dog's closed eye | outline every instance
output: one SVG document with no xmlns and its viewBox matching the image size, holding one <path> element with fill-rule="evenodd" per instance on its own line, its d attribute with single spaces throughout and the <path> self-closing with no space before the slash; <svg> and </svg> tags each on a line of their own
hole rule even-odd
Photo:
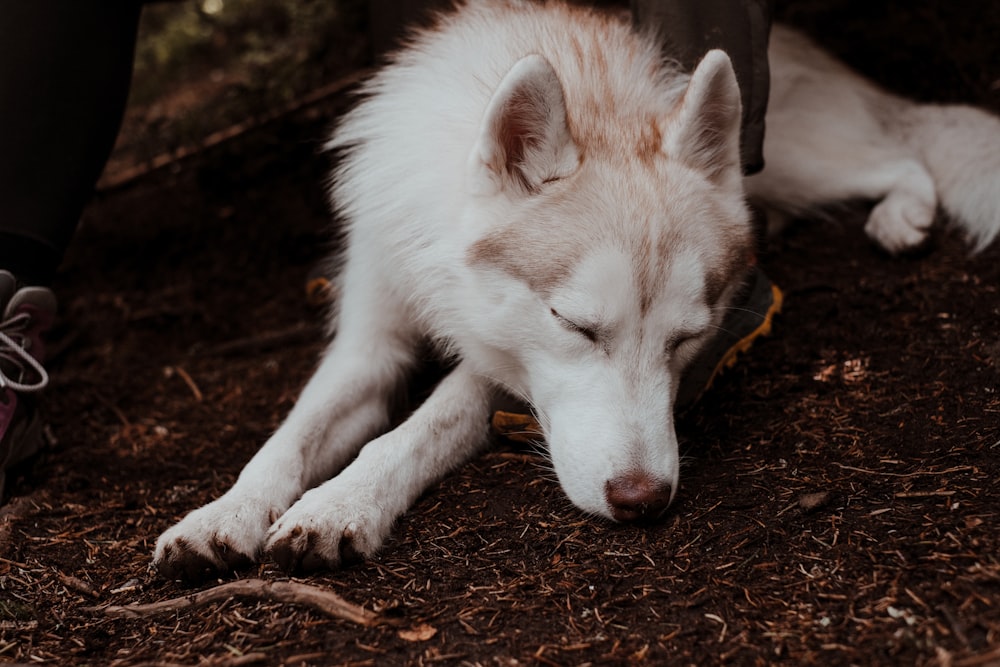
<svg viewBox="0 0 1000 667">
<path fill-rule="evenodd" d="M 665 350 L 669 356 L 676 356 L 678 352 L 685 351 L 696 341 L 701 337 L 702 332 L 680 332 L 670 337 L 665 346 Z"/>
<path fill-rule="evenodd" d="M 566 318 L 557 312 L 554 308 L 550 308 L 550 312 L 563 327 L 584 337 L 591 342 L 597 344 L 600 337 L 598 328 L 577 323 Z"/>
</svg>

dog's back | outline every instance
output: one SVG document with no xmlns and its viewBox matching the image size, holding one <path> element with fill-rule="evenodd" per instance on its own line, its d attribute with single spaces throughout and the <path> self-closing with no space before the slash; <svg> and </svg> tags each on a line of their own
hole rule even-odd
<svg viewBox="0 0 1000 667">
<path fill-rule="evenodd" d="M 921 105 L 887 92 L 847 68 L 801 34 L 780 25 L 774 27 L 769 51 L 772 83 L 764 147 L 766 166 L 764 172 L 747 180 L 749 195 L 765 206 L 795 215 L 815 215 L 823 206 L 853 199 L 869 200 L 876 205 L 865 229 L 874 240 L 891 252 L 904 251 L 923 242 L 939 204 L 979 251 L 987 246 L 1000 234 L 1000 119 L 981 110 L 962 105 Z"/>
</svg>

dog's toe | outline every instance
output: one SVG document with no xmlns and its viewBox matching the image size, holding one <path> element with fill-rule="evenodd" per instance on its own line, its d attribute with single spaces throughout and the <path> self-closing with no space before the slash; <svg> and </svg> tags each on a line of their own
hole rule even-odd
<svg viewBox="0 0 1000 667">
<path fill-rule="evenodd" d="M 915 249 L 927 240 L 930 227 L 934 220 L 936 209 L 931 203 L 897 193 L 880 202 L 873 208 L 865 227 L 865 233 L 885 250 L 891 254 L 898 254 Z"/>
<path fill-rule="evenodd" d="M 163 544 L 153 562 L 156 571 L 162 576 L 169 579 L 182 579 L 192 582 L 199 582 L 223 574 L 228 571 L 246 568 L 253 564 L 255 558 L 234 548 L 226 541 L 216 538 L 207 549 L 200 549 L 184 538 L 176 538 Z"/>
<path fill-rule="evenodd" d="M 174 542 L 164 546 L 160 555 L 154 562 L 155 567 L 161 576 L 168 579 L 182 579 L 194 582 L 200 582 L 224 572 L 227 568 L 226 564 L 215 554 L 206 554 L 199 552 L 183 539 L 179 539 Z"/>
<path fill-rule="evenodd" d="M 331 560 L 315 550 L 310 549 L 302 553 L 300 557 L 298 569 L 303 572 L 314 572 L 331 569 L 337 569 L 341 564 L 339 560 Z"/>
<path fill-rule="evenodd" d="M 305 496 L 271 527 L 265 549 L 268 557 L 285 571 L 297 572 L 339 568 L 373 556 L 381 545 L 391 526 L 391 521 L 378 521 L 380 515 L 374 503 L 356 504 L 336 501 L 323 493 L 312 493 Z"/>
<path fill-rule="evenodd" d="M 269 558 L 283 570 L 290 573 L 304 573 L 327 569 L 336 569 L 341 564 L 336 547 L 331 551 L 323 536 L 317 531 L 304 529 L 300 526 L 295 526 L 291 530 L 275 532 L 266 549 Z"/>
<path fill-rule="evenodd" d="M 162 534 L 158 540 L 153 557 L 153 566 L 165 578 L 183 578 L 195 582 L 229 571 L 247 567 L 257 560 L 273 509 L 269 504 L 245 499 L 224 497 L 188 514 L 185 518 Z"/>
<path fill-rule="evenodd" d="M 233 546 L 228 541 L 216 538 L 213 545 L 215 552 L 228 569 L 235 570 L 243 569 L 252 565 L 255 560 L 252 556 L 244 553 Z"/>
<path fill-rule="evenodd" d="M 350 524 L 344 531 L 339 544 L 339 550 L 340 562 L 345 565 L 362 561 L 365 557 L 363 553 L 356 548 L 355 543 L 355 535 L 358 529 L 356 525 Z"/>
</svg>

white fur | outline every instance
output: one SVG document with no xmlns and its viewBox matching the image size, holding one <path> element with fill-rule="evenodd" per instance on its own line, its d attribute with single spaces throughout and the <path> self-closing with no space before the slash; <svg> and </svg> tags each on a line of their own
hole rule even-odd
<svg viewBox="0 0 1000 667">
<path fill-rule="evenodd" d="M 563 6 L 495 2 L 471 6 L 443 18 L 370 81 L 359 106 L 345 117 L 329 145 L 344 152 L 333 190 L 334 205 L 348 225 L 335 337 L 293 411 L 223 497 L 192 513 L 160 537 L 153 560 L 164 574 L 193 576 L 257 559 L 266 551 L 286 567 L 336 566 L 352 554 L 372 555 L 383 542 L 396 518 L 436 479 L 474 454 L 485 441 L 491 398 L 505 392 L 529 401 L 543 425 L 555 472 L 570 499 L 587 513 L 628 519 L 630 493 L 662 510 L 679 488 L 679 466 L 671 406 L 683 368 L 710 335 L 743 277 L 741 258 L 750 250 L 752 233 L 738 166 L 739 97 L 733 70 L 724 54 L 712 51 L 690 77 L 662 64 L 658 44 L 603 15 Z M 765 149 L 768 169 L 745 183 L 749 194 L 771 207 L 797 213 L 831 201 L 860 197 L 879 200 L 867 225 L 868 234 L 893 253 L 923 240 L 940 199 L 981 248 L 998 233 L 996 120 L 973 110 L 924 109 L 883 93 L 781 27 L 774 34 L 772 106 Z M 408 421 L 388 432 L 390 400 L 426 338 L 459 363 Z M 938 138 L 935 130 L 957 118 L 968 124 Z"/>
<path fill-rule="evenodd" d="M 774 26 L 770 48 L 771 88 L 764 148 L 766 170 L 746 180 L 748 195 L 766 206 L 795 214 L 807 214 L 824 205 L 854 199 L 876 202 L 864 231 L 892 254 L 912 248 L 925 240 L 939 205 L 967 235 L 975 250 L 982 250 L 1000 234 L 1000 118 L 967 106 L 918 105 L 885 92 L 821 51 L 806 38 L 782 26 Z"/>
</svg>

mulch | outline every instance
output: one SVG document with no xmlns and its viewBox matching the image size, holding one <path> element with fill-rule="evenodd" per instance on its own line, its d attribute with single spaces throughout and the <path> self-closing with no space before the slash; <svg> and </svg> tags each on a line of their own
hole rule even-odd
<svg viewBox="0 0 1000 667">
<path fill-rule="evenodd" d="M 62 308 L 47 400 L 52 447 L 11 479 L 11 501 L 0 509 L 0 661 L 75 665 L 428 664 L 533 665 L 632 664 L 1000 665 L 1000 294 L 1000 245 L 974 256 L 943 225 L 923 252 L 891 259 L 869 244 L 860 229 L 864 210 L 844 209 L 832 222 L 799 224 L 773 240 L 763 262 L 787 298 L 777 326 L 680 423 L 684 464 L 681 493 L 662 523 L 636 528 L 583 517 L 565 498 L 539 455 L 505 440 L 431 489 L 399 523 L 380 556 L 339 571 L 292 578 L 268 563 L 198 586 L 164 580 L 148 569 L 155 537 L 187 512 L 222 493 L 288 411 L 323 347 L 322 314 L 303 290 L 311 270 L 331 247 L 323 180 L 330 163 L 315 147 L 345 100 L 335 95 L 101 194 L 91 207 L 56 285 Z M 871 73 L 914 95 L 973 101 L 1000 111 L 996 41 L 983 38 L 990 15 L 942 5 L 911 11 L 883 41 L 864 40 L 863 53 L 894 45 Z M 837 3 L 801 2 L 787 15 L 823 27 L 836 17 L 844 42 L 862 33 L 875 8 L 852 23 Z M 224 594 L 137 617 L 108 607 L 182 600 L 222 584 Z M 314 601 L 333 594 L 362 616 L 348 617 Z"/>
</svg>

